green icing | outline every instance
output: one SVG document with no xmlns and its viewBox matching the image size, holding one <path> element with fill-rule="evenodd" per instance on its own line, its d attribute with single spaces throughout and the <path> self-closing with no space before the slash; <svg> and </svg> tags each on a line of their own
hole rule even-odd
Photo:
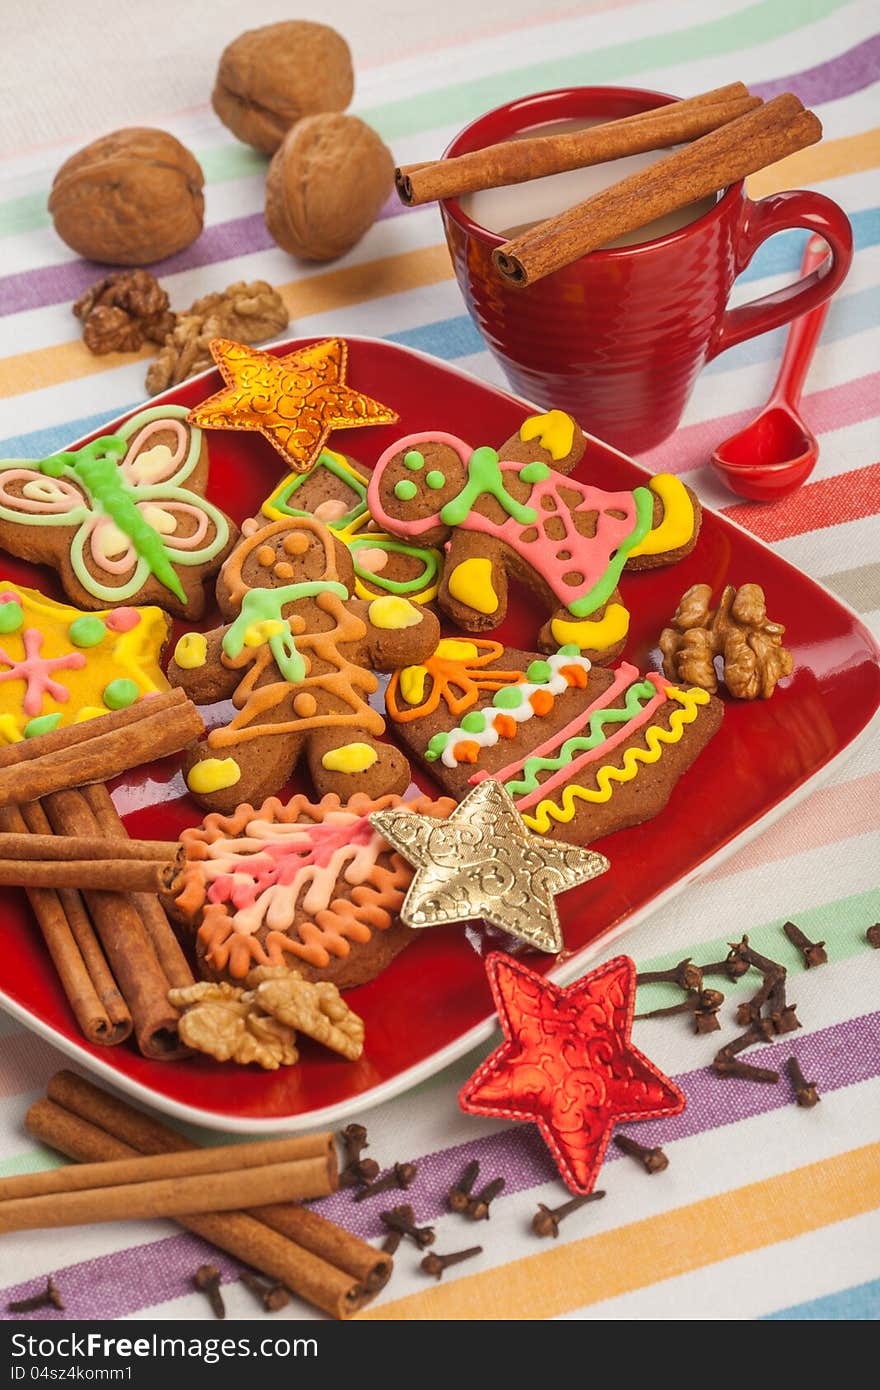
<svg viewBox="0 0 880 1390">
<path fill-rule="evenodd" d="M 512 709 L 517 708 L 523 703 L 523 696 L 519 686 L 512 686 L 510 687 L 504 687 L 496 692 L 493 696 L 493 705 L 497 708 L 506 709 Z"/>
<path fill-rule="evenodd" d="M 294 685 L 306 676 L 305 660 L 297 650 L 292 632 L 282 614 L 283 607 L 289 603 L 324 593 L 332 593 L 343 599 L 348 598 L 348 590 L 340 583 L 333 581 L 306 581 L 270 589 L 252 589 L 245 592 L 239 615 L 223 636 L 222 643 L 223 652 L 233 660 L 239 656 L 245 644 L 245 634 L 252 626 L 275 619 L 284 623 L 284 630 L 267 638 L 271 653 L 284 679 Z"/>
<path fill-rule="evenodd" d="M 0 633 L 7 634 L 17 631 L 21 627 L 23 620 L 23 611 L 20 603 L 14 600 L 9 600 L 0 604 Z"/>
<path fill-rule="evenodd" d="M 110 682 L 103 691 L 103 702 L 108 709 L 115 710 L 123 709 L 133 704 L 139 697 L 140 691 L 136 681 L 126 678 L 119 678 Z"/>
<path fill-rule="evenodd" d="M 357 500 L 350 510 L 331 524 L 329 529 L 338 530 L 348 526 L 366 512 L 366 486 L 358 479 L 345 470 L 326 451 L 322 451 L 310 473 L 294 475 L 278 493 L 265 505 L 270 505 L 284 515 L 295 516 L 311 516 L 309 509 L 299 509 L 291 504 L 291 499 L 304 482 L 315 476 L 318 469 L 323 468 L 339 480 L 356 495 Z"/>
<path fill-rule="evenodd" d="M 653 520 L 654 496 L 646 487 L 636 487 L 632 492 L 636 508 L 636 522 L 633 530 L 621 543 L 612 557 L 604 574 L 588 592 L 568 605 L 569 611 L 577 618 L 587 617 L 606 602 L 615 588 L 629 553 L 644 537 L 651 528 Z"/>
<path fill-rule="evenodd" d="M 400 501 L 407 501 L 411 500 L 416 496 L 418 489 L 416 483 L 409 479 L 402 479 L 394 485 L 394 494 Z"/>
<path fill-rule="evenodd" d="M 439 568 L 439 552 L 384 538 L 379 539 L 375 533 L 366 532 L 348 542 L 356 573 L 362 580 L 390 593 L 405 595 L 427 587 L 434 582 Z M 395 553 L 418 559 L 424 568 L 411 580 L 393 580 L 380 573 L 374 573 L 360 567 L 357 561 L 357 552 L 359 548 L 380 549 L 386 552 Z"/>
<path fill-rule="evenodd" d="M 465 715 L 461 723 L 462 730 L 469 732 L 478 733 L 483 731 L 486 726 L 486 717 L 484 713 L 480 711 L 474 711 Z"/>
<path fill-rule="evenodd" d="M 425 757 L 427 761 L 431 762 L 440 758 L 445 748 L 450 736 L 448 732 L 439 732 L 430 739 L 426 750 Z"/>
<path fill-rule="evenodd" d="M 556 757 L 529 757 L 523 764 L 521 779 L 506 783 L 507 790 L 515 799 L 538 788 L 538 773 L 542 771 L 556 772 L 567 766 L 578 753 L 591 750 L 606 739 L 605 726 L 612 723 L 625 724 L 640 713 L 643 701 L 652 699 L 658 692 L 652 681 L 644 680 L 631 686 L 626 693 L 624 706 L 620 708 L 599 709 L 592 714 L 589 720 L 589 734 L 577 736 L 566 740 Z"/>
<path fill-rule="evenodd" d="M 535 684 L 543 684 L 550 680 L 552 673 L 552 669 L 548 662 L 541 660 L 535 660 L 528 667 L 526 673 L 526 678 L 528 682 Z"/>
<path fill-rule="evenodd" d="M 417 450 L 409 450 L 404 457 L 404 466 L 413 471 L 418 471 L 422 469 L 425 463 L 424 456 Z"/>
<path fill-rule="evenodd" d="M 565 656 L 580 656 L 580 650 L 576 644 L 571 643 L 565 644 L 558 649 L 558 655 Z"/>
<path fill-rule="evenodd" d="M 425 481 L 429 489 L 438 490 L 444 487 L 446 482 L 445 474 L 438 470 L 430 470 L 426 476 Z"/>
<path fill-rule="evenodd" d="M 103 620 L 94 615 L 86 615 L 74 620 L 71 624 L 69 630 L 69 639 L 73 645 L 82 648 L 88 648 L 98 645 L 103 639 L 106 633 L 106 626 Z"/>
<path fill-rule="evenodd" d="M 487 494 L 495 498 L 507 514 L 521 524 L 530 525 L 536 521 L 537 514 L 533 508 L 523 505 L 511 496 L 506 490 L 497 452 L 488 446 L 483 446 L 472 453 L 468 465 L 468 480 L 464 488 L 441 509 L 440 520 L 449 527 L 460 525 L 465 521 L 474 505 L 482 495 Z"/>
<path fill-rule="evenodd" d="M 546 463 L 539 461 L 535 461 L 524 466 L 519 473 L 519 477 L 526 483 L 533 484 L 544 480 L 550 475 L 551 469 Z"/>
<path fill-rule="evenodd" d="M 60 711 L 32 718 L 25 726 L 23 732 L 25 738 L 32 738 L 53 731 L 58 725 L 62 717 Z"/>
</svg>

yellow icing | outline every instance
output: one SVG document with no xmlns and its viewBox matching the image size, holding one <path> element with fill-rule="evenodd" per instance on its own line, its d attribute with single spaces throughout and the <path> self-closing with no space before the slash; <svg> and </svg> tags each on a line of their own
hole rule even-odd
<svg viewBox="0 0 880 1390">
<path fill-rule="evenodd" d="M 489 615 L 494 614 L 498 609 L 499 601 L 492 585 L 492 562 L 484 557 L 472 557 L 458 564 L 449 576 L 448 591 L 453 598 L 478 612 Z"/>
<path fill-rule="evenodd" d="M 363 742 L 355 742 L 329 751 L 322 756 L 322 765 L 324 770 L 351 774 L 365 771 L 378 760 L 378 754 L 375 748 Z"/>
<path fill-rule="evenodd" d="M 711 696 L 705 691 L 696 687 L 683 691 L 673 687 L 666 687 L 665 692 L 668 698 L 679 702 L 684 707 L 671 713 L 668 730 L 654 724 L 648 728 L 645 735 L 646 748 L 631 746 L 625 750 L 622 768 L 604 764 L 596 774 L 596 789 L 586 789 L 578 785 L 568 785 L 563 789 L 561 805 L 548 798 L 540 802 L 533 813 L 524 813 L 522 819 L 529 828 L 542 834 L 551 828 L 551 821 L 567 824 L 574 818 L 577 800 L 603 804 L 611 798 L 614 783 L 627 783 L 637 776 L 640 764 L 651 765 L 659 760 L 664 745 L 674 745 L 682 739 L 684 728 L 697 718 L 699 706 L 706 704 Z"/>
<path fill-rule="evenodd" d="M 368 612 L 370 623 L 379 629 L 398 630 L 418 625 L 422 620 L 422 616 L 407 599 L 397 596 L 390 595 L 374 598 L 370 604 Z"/>
<path fill-rule="evenodd" d="M 244 631 L 242 640 L 245 646 L 252 647 L 260 646 L 267 642 L 272 637 L 287 630 L 287 623 L 279 619 L 266 619 L 250 625 Z"/>
<path fill-rule="evenodd" d="M 520 439 L 525 442 L 538 438 L 539 444 L 550 453 L 555 461 L 561 460 L 571 452 L 574 434 L 574 422 L 571 417 L 561 410 L 555 409 L 546 413 L 534 415 L 525 420 L 520 429 Z"/>
<path fill-rule="evenodd" d="M 101 716 L 107 712 L 106 708 L 95 706 L 85 706 L 79 710 L 74 718 L 73 723 L 77 724 Z"/>
<path fill-rule="evenodd" d="M 5 744 L 9 744 L 20 741 L 22 736 L 20 732 L 14 716 L 8 713 L 5 713 L 0 716 L 0 743 Z"/>
<path fill-rule="evenodd" d="M 411 705 L 418 705 L 423 701 L 425 682 L 428 673 L 426 667 L 422 665 L 414 665 L 402 669 L 399 678 L 399 689 L 404 700 Z"/>
<path fill-rule="evenodd" d="M 691 539 L 694 529 L 694 508 L 690 497 L 684 485 L 676 475 L 662 472 L 651 479 L 648 486 L 660 499 L 664 507 L 663 517 L 659 525 L 648 532 L 641 542 L 629 551 L 629 559 L 643 555 L 653 555 L 678 549 Z"/>
<path fill-rule="evenodd" d="M 190 770 L 186 778 L 189 789 L 196 794 L 209 794 L 233 786 L 241 779 L 241 768 L 234 758 L 229 757 L 224 759 L 209 758 L 195 764 Z"/>
<path fill-rule="evenodd" d="M 616 645 L 626 637 L 629 625 L 629 611 L 620 604 L 609 603 L 601 620 L 570 621 L 562 619 L 554 619 L 551 623 L 551 631 L 555 642 L 560 645 L 575 644 L 582 650 L 604 651 Z"/>
<path fill-rule="evenodd" d="M 177 665 L 183 669 L 197 669 L 205 664 L 207 653 L 207 640 L 203 633 L 195 632 L 190 632 L 182 635 L 175 647 L 174 658 Z"/>
<path fill-rule="evenodd" d="M 23 635 L 27 629 L 37 629 L 44 635 L 39 655 L 44 658 L 62 657 L 79 650 L 86 659 L 83 667 L 58 670 L 53 675 L 68 693 L 68 698 L 60 703 L 47 693 L 43 696 L 41 714 L 61 713 L 60 727 L 74 723 L 80 710 L 94 707 L 99 714 L 107 713 L 102 701 L 102 692 L 114 679 L 129 678 L 136 684 L 140 695 L 170 689 L 158 662 L 170 628 L 170 621 L 158 606 L 140 606 L 135 609 L 141 621 L 127 632 L 117 632 L 108 627 L 100 642 L 89 649 L 79 649 L 70 641 L 69 630 L 72 623 L 86 613 L 73 605 L 57 602 L 30 588 L 7 580 L 0 580 L 0 593 L 14 593 L 22 603 L 23 623 L 17 631 L 3 635 L 0 643 L 12 661 L 21 661 L 25 655 Z M 0 717 L 11 716 L 20 737 L 31 717 L 22 710 L 25 685 L 20 679 L 0 681 Z M 106 624 L 113 611 L 105 608 L 93 614 Z"/>
</svg>

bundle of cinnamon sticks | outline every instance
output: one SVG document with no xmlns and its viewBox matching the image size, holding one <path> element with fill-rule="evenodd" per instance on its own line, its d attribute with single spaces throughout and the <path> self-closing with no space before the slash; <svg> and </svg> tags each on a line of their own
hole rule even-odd
<svg viewBox="0 0 880 1390">
<path fill-rule="evenodd" d="M 47 1098 L 32 1105 L 25 1118 L 28 1131 L 41 1142 L 86 1165 L 0 1181 L 0 1230 L 22 1229 L 26 1225 L 54 1226 L 90 1220 L 173 1215 L 179 1224 L 338 1319 L 349 1317 L 385 1285 L 393 1267 L 392 1258 L 293 1200 L 325 1195 L 337 1188 L 336 1152 L 330 1134 L 206 1149 L 88 1081 L 68 1071 L 60 1071 L 49 1082 Z"/>
<path fill-rule="evenodd" d="M 178 1012 L 168 1003 L 168 990 L 192 985 L 194 977 L 158 897 L 164 876 L 180 859 L 177 842 L 130 841 L 105 784 L 106 779 L 150 759 L 180 750 L 205 728 L 196 708 L 177 690 L 120 711 L 0 748 L 0 885 L 23 885 L 71 1008 L 87 1041 L 102 1045 L 118 1045 L 133 1033 L 140 1049 L 148 1057 L 169 1061 L 189 1054 L 177 1035 Z"/>
<path fill-rule="evenodd" d="M 661 160 L 590 197 L 572 209 L 534 225 L 493 252 L 493 261 L 504 282 L 517 287 L 528 286 L 620 236 L 712 194 L 822 138 L 821 121 L 792 94 L 783 94 L 766 103 L 750 95 L 744 83 L 735 83 L 619 120 L 575 131 L 510 140 L 458 157 L 399 168 L 395 176 L 400 199 L 409 206 L 505 186 L 654 150 L 682 146 Z"/>
</svg>

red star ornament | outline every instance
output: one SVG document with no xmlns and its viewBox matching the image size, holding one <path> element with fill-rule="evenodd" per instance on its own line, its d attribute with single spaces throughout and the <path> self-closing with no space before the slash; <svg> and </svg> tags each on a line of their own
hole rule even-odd
<svg viewBox="0 0 880 1390">
<path fill-rule="evenodd" d="M 536 1123 L 568 1187 L 578 1194 L 591 1192 L 614 1126 L 620 1122 L 676 1115 L 685 1107 L 685 1097 L 678 1087 L 633 1046 L 630 1039 L 636 988 L 636 969 L 630 957 L 618 956 L 563 989 L 503 953 L 492 953 L 485 964 L 505 1040 L 487 1059 L 459 1092 L 460 1107 L 469 1113 Z"/>
</svg>

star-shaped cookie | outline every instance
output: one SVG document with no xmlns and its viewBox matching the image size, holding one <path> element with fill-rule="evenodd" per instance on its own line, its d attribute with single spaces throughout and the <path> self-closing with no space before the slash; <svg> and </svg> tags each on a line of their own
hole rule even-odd
<svg viewBox="0 0 880 1390">
<path fill-rule="evenodd" d="M 332 430 L 394 423 L 399 417 L 394 410 L 355 389 L 346 382 L 347 346 L 342 339 L 329 339 L 280 357 L 227 339 L 213 339 L 209 347 L 227 386 L 190 411 L 189 422 L 208 429 L 260 431 L 295 472 L 308 472 Z"/>
<path fill-rule="evenodd" d="M 488 778 L 477 785 L 445 821 L 439 822 L 402 808 L 377 811 L 369 819 L 389 843 L 417 869 L 400 912 L 401 921 L 415 929 L 479 918 L 537 949 L 555 953 L 564 945 L 554 896 L 607 871 L 610 862 L 601 854 L 532 835 L 527 831 L 508 792 L 496 781 Z"/>
<path fill-rule="evenodd" d="M 566 1183 L 577 1194 L 591 1191 L 614 1126 L 622 1121 L 665 1117 L 681 1112 L 686 1099 L 677 1086 L 632 1045 L 630 1038 L 636 986 L 635 965 L 627 956 L 616 957 L 563 989 L 507 956 L 494 952 L 487 960 L 487 971 L 505 1040 L 485 1061 L 460 1091 L 459 1101 L 465 1112 L 536 1123 Z"/>
</svg>

